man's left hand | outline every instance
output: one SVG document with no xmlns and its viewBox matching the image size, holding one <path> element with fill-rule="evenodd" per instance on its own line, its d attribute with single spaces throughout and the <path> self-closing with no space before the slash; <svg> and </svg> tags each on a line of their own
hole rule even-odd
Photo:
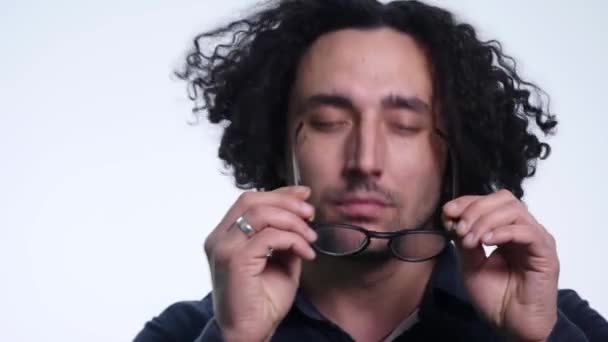
<svg viewBox="0 0 608 342">
<path fill-rule="evenodd" d="M 463 196 L 448 202 L 443 208 L 443 217 L 446 228 L 455 232 L 455 242 L 459 250 L 463 280 L 475 307 L 500 330 L 511 338 L 522 341 L 545 341 L 550 334 L 557 320 L 557 300 L 559 264 L 554 238 L 547 231 L 528 211 L 525 205 L 507 190 L 501 190 L 495 193 L 484 196 Z M 497 247 L 487 258 L 482 244 Z"/>
</svg>

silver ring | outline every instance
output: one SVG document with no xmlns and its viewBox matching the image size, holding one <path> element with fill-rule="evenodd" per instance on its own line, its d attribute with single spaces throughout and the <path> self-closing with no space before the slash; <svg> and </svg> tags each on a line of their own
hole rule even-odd
<svg viewBox="0 0 608 342">
<path fill-rule="evenodd" d="M 265 257 L 269 259 L 270 258 L 272 258 L 274 250 L 272 247 L 268 247 L 267 250 Z"/>
<path fill-rule="evenodd" d="M 247 222 L 243 216 L 241 216 L 237 218 L 235 222 L 238 228 L 244 233 L 248 236 L 254 235 L 255 231 L 251 225 Z"/>
</svg>

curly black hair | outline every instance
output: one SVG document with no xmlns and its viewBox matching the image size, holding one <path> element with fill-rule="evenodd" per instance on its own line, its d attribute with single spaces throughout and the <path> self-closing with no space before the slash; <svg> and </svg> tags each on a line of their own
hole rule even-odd
<svg viewBox="0 0 608 342">
<path fill-rule="evenodd" d="M 384 4 L 374 0 L 284 0 L 268 2 L 254 14 L 215 30 L 198 35 L 194 40 L 194 49 L 187 55 L 185 67 L 176 74 L 188 82 L 190 98 L 195 102 L 193 111 L 196 116 L 207 111 L 209 122 L 223 124 L 225 128 L 219 149 L 219 156 L 234 173 L 236 186 L 243 189 L 269 190 L 285 185 L 286 180 L 277 166 L 284 164 L 288 99 L 300 58 L 317 38 L 327 33 L 347 28 L 371 29 L 382 27 L 392 28 L 412 36 L 427 54 L 431 67 L 433 86 L 433 106 L 445 119 L 450 147 L 458 163 L 458 180 L 460 192 L 466 194 L 487 194 L 501 188 L 509 190 L 518 198 L 523 198 L 522 180 L 535 174 L 538 159 L 545 159 L 550 153 L 550 146 L 533 133 L 554 134 L 557 123 L 554 115 L 549 112 L 548 98 L 540 88 L 522 79 L 516 71 L 515 61 L 505 53 L 497 40 L 481 41 L 470 24 L 458 22 L 449 11 L 417 1 L 394 1 Z M 211 46 L 208 54 L 203 51 Z"/>
</svg>

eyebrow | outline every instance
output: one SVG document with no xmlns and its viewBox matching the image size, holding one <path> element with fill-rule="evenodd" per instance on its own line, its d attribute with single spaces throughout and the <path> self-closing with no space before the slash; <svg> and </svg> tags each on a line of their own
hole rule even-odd
<svg viewBox="0 0 608 342">
<path fill-rule="evenodd" d="M 404 96 L 396 94 L 391 94 L 384 98 L 381 102 L 384 107 L 392 109 L 408 109 L 421 114 L 430 112 L 430 105 L 421 99 L 415 96 Z"/>
<path fill-rule="evenodd" d="M 325 106 L 329 106 L 356 112 L 356 108 L 352 101 L 345 95 L 337 93 L 319 93 L 309 97 L 302 103 L 298 112 L 303 113 Z M 430 105 L 421 99 L 415 96 L 407 96 L 396 94 L 390 94 L 381 100 L 382 107 L 389 109 L 407 109 L 422 114 L 430 112 Z"/>
</svg>

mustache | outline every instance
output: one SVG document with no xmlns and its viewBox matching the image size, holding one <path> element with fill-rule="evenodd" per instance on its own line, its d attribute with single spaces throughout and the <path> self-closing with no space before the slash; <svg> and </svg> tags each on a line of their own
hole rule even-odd
<svg viewBox="0 0 608 342">
<path fill-rule="evenodd" d="M 342 198 L 355 193 L 362 194 L 372 194 L 382 197 L 389 205 L 400 206 L 400 202 L 396 193 L 384 188 L 375 181 L 366 180 L 350 181 L 346 187 L 335 187 L 329 188 L 325 191 L 327 199 L 331 201 L 337 201 Z"/>
</svg>

